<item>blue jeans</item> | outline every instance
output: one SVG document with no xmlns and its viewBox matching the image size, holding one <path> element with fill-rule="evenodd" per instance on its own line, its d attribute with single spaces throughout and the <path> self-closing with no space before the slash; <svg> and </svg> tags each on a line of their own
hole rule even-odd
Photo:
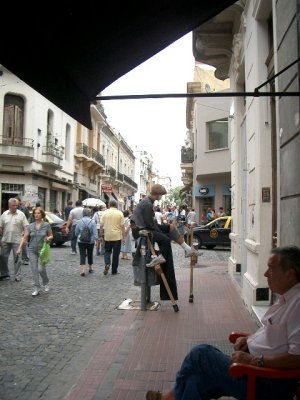
<svg viewBox="0 0 300 400">
<path fill-rule="evenodd" d="M 110 266 L 111 262 L 111 255 L 113 252 L 112 261 L 112 274 L 116 274 L 118 269 L 120 252 L 121 248 L 121 240 L 116 240 L 118 241 L 105 241 L 105 249 L 104 258 L 105 264 L 106 266 Z"/>
<path fill-rule="evenodd" d="M 71 248 L 72 252 L 77 252 L 76 250 L 77 236 L 75 234 L 76 224 L 72 224 L 71 231 L 72 236 L 71 237 Z"/>
<path fill-rule="evenodd" d="M 194 347 L 186 356 L 179 371 L 176 376 L 176 383 L 173 392 L 176 400 L 204 400 L 217 399 L 223 396 L 231 396 L 239 400 L 246 400 L 246 388 L 247 382 L 246 378 L 234 379 L 229 376 L 228 371 L 231 362 L 231 358 L 216 348 L 210 345 L 203 344 Z M 256 383 L 256 400 L 280 400 L 291 399 L 297 385 L 297 381 L 261 379 Z"/>
</svg>

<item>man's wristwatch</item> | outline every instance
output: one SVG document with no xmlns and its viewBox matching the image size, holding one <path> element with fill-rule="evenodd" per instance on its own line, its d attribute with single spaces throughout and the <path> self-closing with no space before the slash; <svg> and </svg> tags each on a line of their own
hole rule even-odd
<svg viewBox="0 0 300 400">
<path fill-rule="evenodd" d="M 260 368 L 264 367 L 264 356 L 261 354 L 260 356 L 256 358 L 256 366 L 258 367 L 262 367 Z"/>
</svg>

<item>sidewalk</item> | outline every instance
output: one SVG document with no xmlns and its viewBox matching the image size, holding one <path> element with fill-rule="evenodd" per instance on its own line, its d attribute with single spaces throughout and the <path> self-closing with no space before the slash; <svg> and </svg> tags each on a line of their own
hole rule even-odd
<svg viewBox="0 0 300 400">
<path fill-rule="evenodd" d="M 227 273 L 227 262 L 208 262 L 194 269 L 194 302 L 189 304 L 189 269 L 186 259 L 184 268 L 176 268 L 179 296 L 179 312 L 175 313 L 170 302 L 163 302 L 157 311 L 123 310 L 116 310 L 108 321 L 87 340 L 86 344 L 68 366 L 58 373 L 56 385 L 46 391 L 42 399 L 47 400 L 61 399 L 74 400 L 144 400 L 147 389 L 162 390 L 172 387 L 176 373 L 184 356 L 193 345 L 201 343 L 210 343 L 230 354 L 233 350 L 227 340 L 228 334 L 235 330 L 253 331 L 258 327 L 244 306 L 236 287 Z M 157 287 L 156 286 L 152 291 L 152 300 L 159 300 Z M 62 393 L 68 393 L 62 397 Z"/>
</svg>

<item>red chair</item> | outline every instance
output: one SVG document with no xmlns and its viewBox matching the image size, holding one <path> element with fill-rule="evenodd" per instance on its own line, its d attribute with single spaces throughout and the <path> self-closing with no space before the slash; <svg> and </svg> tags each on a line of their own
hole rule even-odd
<svg viewBox="0 0 300 400">
<path fill-rule="evenodd" d="M 281 379 L 287 379 L 300 378 L 300 369 L 291 369 L 289 370 L 285 369 L 263 368 L 250 365 L 246 364 L 234 363 L 229 367 L 229 374 L 235 378 L 239 378 L 246 375 L 247 377 L 247 400 L 255 400 L 255 392 L 256 378 L 260 377 L 264 378 Z M 249 335 L 242 332 L 234 332 L 229 335 L 229 341 L 234 344 L 239 337 L 244 337 Z M 299 385 L 296 397 L 293 398 L 296 400 L 300 400 L 300 380 Z"/>
</svg>

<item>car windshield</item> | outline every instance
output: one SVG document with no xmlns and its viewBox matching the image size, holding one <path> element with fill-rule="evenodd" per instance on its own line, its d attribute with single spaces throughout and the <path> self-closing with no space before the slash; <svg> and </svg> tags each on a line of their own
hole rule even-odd
<svg viewBox="0 0 300 400">
<path fill-rule="evenodd" d="M 63 222 L 65 221 L 56 215 L 57 214 L 51 213 L 47 213 L 46 215 L 54 222 L 58 223 L 59 222 Z"/>
</svg>

